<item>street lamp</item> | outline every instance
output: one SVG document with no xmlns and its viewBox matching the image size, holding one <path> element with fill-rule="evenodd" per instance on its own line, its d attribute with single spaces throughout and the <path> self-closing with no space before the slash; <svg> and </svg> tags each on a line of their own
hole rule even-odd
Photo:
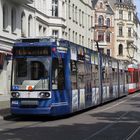
<svg viewBox="0 0 140 140">
<path fill-rule="evenodd" d="M 135 54 L 136 49 L 132 43 L 130 43 L 127 48 L 128 55 L 128 59 L 129 58 L 131 63 L 132 63 L 134 56 L 134 52 Z"/>
</svg>

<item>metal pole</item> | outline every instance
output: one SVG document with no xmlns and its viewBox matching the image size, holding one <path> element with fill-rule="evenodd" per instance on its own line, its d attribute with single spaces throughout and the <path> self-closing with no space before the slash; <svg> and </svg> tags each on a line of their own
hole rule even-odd
<svg viewBox="0 0 140 140">
<path fill-rule="evenodd" d="M 98 62 L 99 74 L 99 88 L 100 98 L 100 102 L 102 105 L 103 97 L 102 84 L 102 54 L 101 54 L 99 46 L 98 41 L 95 41 L 96 43 L 97 48 L 98 52 L 98 56 L 99 64 Z"/>
</svg>

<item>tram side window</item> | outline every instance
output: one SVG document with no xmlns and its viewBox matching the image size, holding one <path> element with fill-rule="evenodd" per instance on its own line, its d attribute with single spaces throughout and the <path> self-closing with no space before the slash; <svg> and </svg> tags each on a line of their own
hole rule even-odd
<svg viewBox="0 0 140 140">
<path fill-rule="evenodd" d="M 91 93 L 92 89 L 91 88 L 91 82 L 92 78 L 91 75 L 92 69 L 91 64 L 90 64 L 86 62 L 85 63 L 85 72 L 84 76 L 85 84 L 85 89 L 86 93 Z"/>
<path fill-rule="evenodd" d="M 104 85 L 107 85 L 108 81 L 108 68 L 109 67 L 106 66 L 102 67 L 102 81 Z"/>
<path fill-rule="evenodd" d="M 129 75 L 128 71 L 125 71 L 125 83 L 128 84 L 129 82 Z"/>
<path fill-rule="evenodd" d="M 134 82 L 137 83 L 138 81 L 138 71 L 134 71 Z"/>
<path fill-rule="evenodd" d="M 16 72 L 17 70 L 17 76 L 20 77 L 26 77 L 27 75 L 27 61 L 24 59 L 19 59 L 17 62 L 16 70 L 17 68 Z"/>
<path fill-rule="evenodd" d="M 102 67 L 102 81 L 104 85 L 105 82 L 105 67 Z"/>
<path fill-rule="evenodd" d="M 96 87 L 95 86 L 95 78 L 96 74 L 95 69 L 95 65 L 92 65 L 92 77 L 91 75 L 92 80 L 91 78 L 92 84 L 92 88 Z"/>
<path fill-rule="evenodd" d="M 128 83 L 131 83 L 132 79 L 131 80 L 132 76 L 131 72 L 128 72 Z"/>
<path fill-rule="evenodd" d="M 112 68 L 112 73 L 113 83 L 116 83 L 117 78 L 116 75 L 115 68 Z"/>
<path fill-rule="evenodd" d="M 78 62 L 78 66 L 77 64 L 78 70 L 78 82 L 79 88 L 83 89 L 84 87 L 85 89 L 85 84 L 84 77 L 85 73 L 84 66 L 84 62 Z"/>
<path fill-rule="evenodd" d="M 108 85 L 108 67 L 106 65 L 103 72 L 104 76 L 104 84 L 107 85 Z"/>
<path fill-rule="evenodd" d="M 65 81 L 64 70 L 64 63 L 63 59 L 59 60 L 55 58 L 54 60 L 53 58 L 52 67 L 52 89 L 57 90 L 55 89 L 63 90 L 65 85 Z"/>
<path fill-rule="evenodd" d="M 123 77 L 124 79 L 123 73 L 122 69 L 121 71 L 120 69 L 120 84 L 124 83 L 123 82 Z"/>
<path fill-rule="evenodd" d="M 71 63 L 71 77 L 72 89 L 77 89 L 77 62 L 72 60 Z"/>
<path fill-rule="evenodd" d="M 95 85 L 98 86 L 99 86 L 99 74 L 98 69 L 98 65 L 96 65 L 95 68 Z"/>
</svg>

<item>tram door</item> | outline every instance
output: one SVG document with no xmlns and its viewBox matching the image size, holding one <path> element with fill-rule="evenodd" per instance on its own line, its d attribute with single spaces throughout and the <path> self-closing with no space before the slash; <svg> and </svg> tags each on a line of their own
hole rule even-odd
<svg viewBox="0 0 140 140">
<path fill-rule="evenodd" d="M 65 70 L 64 59 L 61 59 L 61 60 L 58 58 L 53 58 L 52 63 L 52 89 L 54 94 L 53 94 L 55 102 L 57 103 L 58 102 L 65 102 Z"/>
<path fill-rule="evenodd" d="M 77 69 L 77 61 L 73 60 L 71 60 L 71 81 L 72 95 L 72 110 L 73 112 L 78 110 L 79 106 L 78 108 L 79 105 L 78 104 L 79 93 L 78 95 L 78 85 L 77 78 L 78 80 Z"/>
<path fill-rule="evenodd" d="M 85 63 L 85 72 L 84 76 L 85 82 L 85 100 L 86 104 L 85 102 L 86 107 L 90 107 L 92 104 L 92 89 L 91 84 L 92 74 L 91 76 L 92 69 L 92 65 L 90 63 L 86 62 Z"/>
</svg>

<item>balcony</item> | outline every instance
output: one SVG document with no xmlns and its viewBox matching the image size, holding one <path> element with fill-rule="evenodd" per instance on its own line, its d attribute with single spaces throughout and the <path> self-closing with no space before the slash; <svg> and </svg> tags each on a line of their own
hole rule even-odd
<svg viewBox="0 0 140 140">
<path fill-rule="evenodd" d="M 10 0 L 16 3 L 23 4 L 32 4 L 33 2 L 33 0 Z"/>
</svg>

